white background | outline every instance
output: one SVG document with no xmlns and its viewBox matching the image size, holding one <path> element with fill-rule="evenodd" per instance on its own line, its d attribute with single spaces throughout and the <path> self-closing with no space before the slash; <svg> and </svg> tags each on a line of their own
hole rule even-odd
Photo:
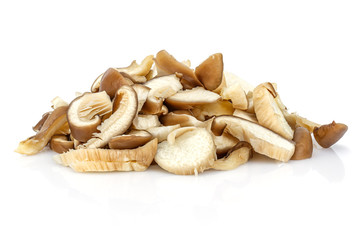
<svg viewBox="0 0 360 240">
<path fill-rule="evenodd" d="M 358 1 L 184 1 L 54 1 L 0 1 L 0 42 L 1 112 L 0 239 L 193 239 L 359 239 L 360 205 L 359 191 L 360 169 L 358 138 L 359 131 L 358 124 L 360 65 L 360 10 Z M 140 60 L 147 55 L 154 54 L 164 48 L 180 60 L 190 59 L 194 67 L 214 52 L 223 52 L 226 70 L 233 72 L 255 85 L 265 81 L 276 82 L 282 99 L 289 109 L 320 123 L 328 123 L 333 120 L 346 123 L 350 130 L 337 145 L 325 150 L 316 145 L 312 159 L 284 164 L 271 160 L 258 157 L 235 170 L 225 172 L 209 171 L 197 176 L 176 176 L 153 166 L 146 172 L 91 174 L 79 174 L 52 161 L 53 152 L 47 151 L 31 157 L 22 156 L 13 152 L 19 141 L 33 134 L 31 127 L 36 123 L 43 113 L 50 110 L 50 101 L 57 95 L 70 102 L 76 92 L 88 91 L 94 79 L 107 68 L 126 66 L 134 59 Z"/>
</svg>

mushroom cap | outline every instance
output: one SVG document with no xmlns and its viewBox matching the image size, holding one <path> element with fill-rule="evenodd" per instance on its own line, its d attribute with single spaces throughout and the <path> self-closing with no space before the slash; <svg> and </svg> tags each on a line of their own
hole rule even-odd
<svg viewBox="0 0 360 240">
<path fill-rule="evenodd" d="M 313 146 L 311 133 L 305 128 L 303 127 L 298 127 L 295 129 L 293 141 L 295 142 L 295 151 L 291 159 L 294 160 L 300 160 L 304 159 L 311 158 L 313 150 Z"/>
<path fill-rule="evenodd" d="M 223 75 L 223 56 L 221 53 L 217 53 L 210 56 L 198 66 L 195 70 L 195 72 L 196 76 L 199 80 L 204 86 L 204 88 L 211 91 L 216 89 L 221 84 Z"/>
<path fill-rule="evenodd" d="M 131 149 L 136 148 L 145 144 L 150 141 L 153 137 L 152 136 L 149 132 L 145 131 L 131 131 L 131 132 L 125 135 L 121 135 L 113 137 L 111 139 L 108 144 L 111 150 L 112 149 Z"/>
<path fill-rule="evenodd" d="M 104 91 L 109 95 L 111 99 L 115 96 L 116 92 L 121 86 L 126 85 L 133 85 L 133 83 L 130 79 L 126 78 L 119 72 L 115 69 L 113 68 L 109 68 L 104 74 L 100 82 L 99 91 Z"/>
<path fill-rule="evenodd" d="M 333 121 L 332 123 L 325 125 L 320 126 L 322 127 L 315 127 L 313 132 L 315 139 L 318 143 L 318 144 L 324 148 L 328 148 L 330 147 L 343 137 L 343 135 L 347 132 L 348 128 L 347 125 Z"/>
</svg>

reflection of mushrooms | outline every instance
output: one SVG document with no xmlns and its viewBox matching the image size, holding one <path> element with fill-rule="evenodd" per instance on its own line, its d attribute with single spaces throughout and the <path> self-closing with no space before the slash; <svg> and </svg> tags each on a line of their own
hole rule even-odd
<svg viewBox="0 0 360 240">
<path fill-rule="evenodd" d="M 133 149 L 125 149 L 121 150 L 115 149 L 85 149 L 71 150 L 68 152 L 54 156 L 55 161 L 65 166 L 69 166 L 77 172 L 93 172 L 116 171 L 143 171 L 147 169 L 153 160 L 157 150 L 157 139 L 154 139 L 143 146 Z"/>
<path fill-rule="evenodd" d="M 116 92 L 121 86 L 126 85 L 133 85 L 133 82 L 127 78 L 126 79 L 123 75 L 113 68 L 109 68 L 104 74 L 100 82 L 99 91 L 104 91 L 109 95 L 111 99 L 115 96 Z"/>
<path fill-rule="evenodd" d="M 50 149 L 58 153 L 62 153 L 66 152 L 71 149 L 74 149 L 74 141 L 72 141 L 68 140 L 67 136 L 63 135 L 55 135 L 51 138 L 50 145 Z"/>
<path fill-rule="evenodd" d="M 214 163 L 213 169 L 218 170 L 232 170 L 245 163 L 252 157 L 253 153 L 251 145 L 247 142 L 241 141 L 232 148 L 227 154 L 224 158 L 216 160 Z"/>
<path fill-rule="evenodd" d="M 211 134 L 204 128 L 187 127 L 177 129 L 170 133 L 167 141 L 161 142 L 158 146 L 158 150 L 155 156 L 155 160 L 158 165 L 165 170 L 175 174 L 180 174 L 185 175 L 201 173 L 201 172 L 212 167 L 216 158 L 215 147 Z"/>
<path fill-rule="evenodd" d="M 117 136 L 111 138 L 108 144 L 110 149 L 132 149 L 143 145 L 150 141 L 152 139 L 152 135 L 149 132 L 145 131 L 138 131 L 134 130 L 125 135 L 121 135 Z"/>
<path fill-rule="evenodd" d="M 237 138 L 241 141 L 245 141 L 249 143 L 253 147 L 254 151 L 265 155 L 269 157 L 280 161 L 287 162 L 292 156 L 294 152 L 295 148 L 294 143 L 286 139 L 266 128 L 262 126 L 244 119 L 232 116 L 219 116 L 214 119 L 212 129 L 214 133 L 218 133 L 222 130 L 229 133 L 233 136 Z"/>
<path fill-rule="evenodd" d="M 39 152 L 47 145 L 51 138 L 56 132 L 60 128 L 67 122 L 66 115 L 69 106 L 62 106 L 64 107 L 59 107 L 54 110 L 46 120 L 40 130 L 36 135 L 29 138 L 25 140 L 20 142 L 18 147 L 15 151 L 22 154 L 30 155 L 35 154 Z"/>
<path fill-rule="evenodd" d="M 197 86 L 203 86 L 202 84 L 197 78 L 193 70 L 189 68 L 189 67 L 182 63 L 177 61 L 174 57 L 164 50 L 163 50 L 159 52 L 158 52 L 155 59 L 154 60 L 157 67 L 159 71 L 169 74 L 171 74 L 180 73 L 182 77 L 181 78 L 181 82 L 185 89 L 190 89 Z"/>
<path fill-rule="evenodd" d="M 335 123 L 335 121 L 333 121 L 333 122 L 327 125 L 323 125 L 320 127 L 315 127 L 313 133 L 315 138 L 318 143 L 318 144 L 324 148 L 328 148 L 337 142 L 346 132 L 348 128 L 347 125 L 340 123 Z"/>
<path fill-rule="evenodd" d="M 287 122 L 281 110 L 277 104 L 275 98 L 277 95 L 275 89 L 271 83 L 267 82 L 259 85 L 255 89 L 253 93 L 253 97 L 254 107 L 256 115 L 258 121 L 262 126 L 266 127 L 282 136 L 290 141 L 293 137 L 293 131 Z"/>
<path fill-rule="evenodd" d="M 86 93 L 74 99 L 70 104 L 67 116 L 71 132 L 73 137 L 79 141 L 84 142 L 88 141 L 97 130 L 98 125 L 100 125 L 101 121 L 101 116 L 105 115 L 111 112 L 112 108 L 112 104 L 110 99 L 108 95 L 104 92 L 92 93 Z"/>
<path fill-rule="evenodd" d="M 214 90 L 221 84 L 223 75 L 223 57 L 221 53 L 217 53 L 210 56 L 195 69 L 195 73 L 200 82 L 204 85 L 205 89 L 210 90 Z"/>
<path fill-rule="evenodd" d="M 157 138 L 159 143 L 167 139 L 167 137 L 170 133 L 176 129 L 180 128 L 180 124 L 176 124 L 176 125 L 165 126 L 153 127 L 146 130 L 154 137 L 152 138 Z"/>
<path fill-rule="evenodd" d="M 132 123 L 133 130 L 134 129 L 139 130 L 146 130 L 153 127 L 159 127 L 161 124 L 157 115 L 139 115 L 137 116 L 136 116 Z"/>
<path fill-rule="evenodd" d="M 105 146 L 113 136 L 122 134 L 131 126 L 132 122 L 135 117 L 137 113 L 137 106 L 138 104 L 136 92 L 134 90 L 131 86 L 123 85 L 117 92 L 115 97 L 113 101 L 113 114 L 107 119 L 98 127 L 99 133 L 95 133 L 93 138 L 89 139 L 85 144 L 79 146 L 79 147 L 92 148 L 97 148 Z"/>
<path fill-rule="evenodd" d="M 291 159 L 294 160 L 300 160 L 304 159 L 311 158 L 313 150 L 313 146 L 311 134 L 306 128 L 300 127 L 298 127 L 295 129 L 293 141 L 295 142 L 295 151 Z"/>
<path fill-rule="evenodd" d="M 165 102 L 170 107 L 174 109 L 190 109 L 194 106 L 199 105 L 216 102 L 216 101 L 220 99 L 220 95 L 217 94 L 213 92 L 206 90 L 205 89 L 201 87 L 197 87 L 190 90 L 180 91 L 170 97 L 167 98 Z"/>
<path fill-rule="evenodd" d="M 208 118 L 213 116 L 228 115 L 232 115 L 234 111 L 234 109 L 232 105 L 229 101 L 224 101 L 220 100 L 213 103 L 206 104 L 195 106 L 191 111 L 196 118 L 202 121 L 206 120 Z"/>
</svg>

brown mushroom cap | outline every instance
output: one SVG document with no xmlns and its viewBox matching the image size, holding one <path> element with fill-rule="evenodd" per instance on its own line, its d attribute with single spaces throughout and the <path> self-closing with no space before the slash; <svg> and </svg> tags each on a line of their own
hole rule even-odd
<svg viewBox="0 0 360 240">
<path fill-rule="evenodd" d="M 221 84 L 223 75 L 223 56 L 221 53 L 217 53 L 210 56 L 198 66 L 195 70 L 196 77 L 197 77 L 207 90 L 214 90 Z"/>
<path fill-rule="evenodd" d="M 328 148 L 330 147 L 338 141 L 345 134 L 348 129 L 347 125 L 333 121 L 332 123 L 325 125 L 320 126 L 322 127 L 315 127 L 313 133 L 315 138 L 319 145 L 323 147 L 324 148 Z"/>
<path fill-rule="evenodd" d="M 69 141 L 66 135 L 55 135 L 51 138 L 50 145 L 50 149 L 58 153 L 62 153 L 66 152 L 71 149 L 74 149 L 74 141 Z"/>
<path fill-rule="evenodd" d="M 113 68 L 109 68 L 104 74 L 100 82 L 99 92 L 104 91 L 109 95 L 111 99 L 114 97 L 116 92 L 121 86 L 126 85 L 133 85 L 133 82 L 127 78 L 126 78 L 115 69 Z"/>
<path fill-rule="evenodd" d="M 311 158 L 313 150 L 313 146 L 311 133 L 305 128 L 303 127 L 298 127 L 295 129 L 293 141 L 295 142 L 295 151 L 291 159 L 294 160 L 300 160 L 304 159 Z"/>
<path fill-rule="evenodd" d="M 151 140 L 152 136 L 149 132 L 145 131 L 131 131 L 131 132 L 125 135 L 121 135 L 113 137 L 111 139 L 108 144 L 111 150 L 112 149 L 131 149 L 136 148 L 145 144 Z"/>
</svg>

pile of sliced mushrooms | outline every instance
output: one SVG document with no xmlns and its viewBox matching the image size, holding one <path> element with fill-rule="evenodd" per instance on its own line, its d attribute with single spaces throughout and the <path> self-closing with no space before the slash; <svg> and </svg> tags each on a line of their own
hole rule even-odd
<svg viewBox="0 0 360 240">
<path fill-rule="evenodd" d="M 148 56 L 139 64 L 134 60 L 128 67 L 118 68 L 111 68 L 96 78 L 91 87 L 91 91 L 79 95 L 69 104 L 58 97 L 52 100 L 52 111 L 45 113 L 37 124 L 33 128 L 36 134 L 20 143 L 16 151 L 21 154 L 32 155 L 42 151 L 47 145 L 58 154 L 54 156 L 54 160 L 79 172 L 130 171 L 144 171 L 152 164 L 158 164 L 162 169 L 175 174 L 187 175 L 200 173 L 207 169 L 224 170 L 232 170 L 247 162 L 255 152 L 282 162 L 311 158 L 313 150 L 313 142 L 311 134 L 321 147 L 328 148 L 338 141 L 347 131 L 347 125 L 334 122 L 324 125 L 313 122 L 295 113 L 290 114 L 278 95 L 276 83 L 265 82 L 255 87 L 233 74 L 223 70 L 223 57 L 221 53 L 213 54 L 193 70 L 189 61 L 179 62 L 164 49 L 154 56 Z"/>
</svg>

